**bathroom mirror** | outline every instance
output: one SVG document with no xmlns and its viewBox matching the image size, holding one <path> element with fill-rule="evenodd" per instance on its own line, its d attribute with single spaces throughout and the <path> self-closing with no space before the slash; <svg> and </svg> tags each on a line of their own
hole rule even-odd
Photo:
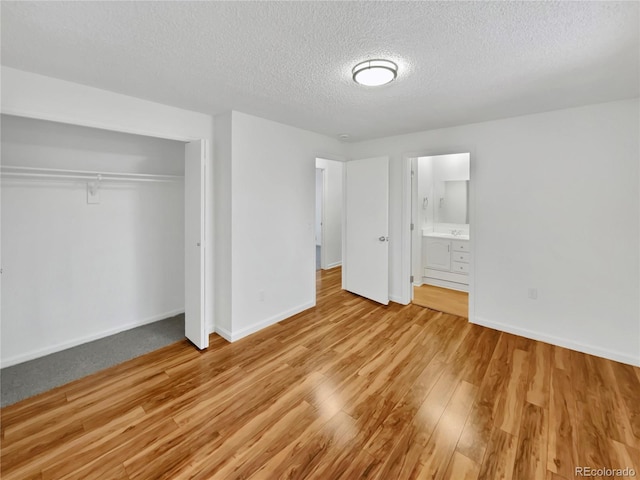
<svg viewBox="0 0 640 480">
<path fill-rule="evenodd" d="M 438 201 L 436 208 L 436 220 L 438 223 L 469 224 L 468 213 L 468 190 L 469 180 L 461 180 L 459 181 L 448 181 L 440 182 L 437 187 Z"/>
</svg>

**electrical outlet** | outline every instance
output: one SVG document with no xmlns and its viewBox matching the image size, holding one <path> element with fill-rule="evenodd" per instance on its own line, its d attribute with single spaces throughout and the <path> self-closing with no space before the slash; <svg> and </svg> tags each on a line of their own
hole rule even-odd
<svg viewBox="0 0 640 480">
<path fill-rule="evenodd" d="M 538 295 L 538 292 L 536 288 L 529 288 L 528 291 L 528 298 L 534 300 L 536 300 Z"/>
<path fill-rule="evenodd" d="M 265 298 L 265 294 L 264 290 L 260 290 L 259 293 L 259 301 L 264 302 Z"/>
</svg>

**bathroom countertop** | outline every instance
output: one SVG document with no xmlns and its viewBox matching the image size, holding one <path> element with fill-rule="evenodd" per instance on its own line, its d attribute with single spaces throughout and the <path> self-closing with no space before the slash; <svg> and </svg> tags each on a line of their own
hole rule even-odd
<svg viewBox="0 0 640 480">
<path fill-rule="evenodd" d="M 443 238 L 447 239 L 456 240 L 461 240 L 468 241 L 470 240 L 469 235 L 465 235 L 461 234 L 459 235 L 455 235 L 448 233 L 432 232 L 428 232 L 430 233 L 423 233 L 423 237 Z"/>
</svg>

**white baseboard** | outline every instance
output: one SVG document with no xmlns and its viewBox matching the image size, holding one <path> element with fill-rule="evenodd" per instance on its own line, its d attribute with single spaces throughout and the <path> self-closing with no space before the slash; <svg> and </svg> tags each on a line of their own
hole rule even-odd
<svg viewBox="0 0 640 480">
<path fill-rule="evenodd" d="M 584 344 L 571 340 L 550 335 L 498 322 L 491 321 L 477 316 L 468 320 L 473 323 L 490 328 L 558 346 L 604 358 L 635 366 L 640 366 L 640 358 L 591 345 Z"/>
<path fill-rule="evenodd" d="M 28 361 L 96 340 L 118 333 L 168 318 L 181 314 L 186 311 L 182 308 L 149 317 L 136 322 L 132 322 L 112 328 L 74 339 L 29 352 L 10 357 L 1 361 L 0 368 L 4 368 Z"/>
<path fill-rule="evenodd" d="M 240 330 L 230 332 L 230 331 L 224 328 L 216 326 L 215 330 L 218 334 L 229 342 L 233 342 L 257 332 L 265 328 L 315 306 L 315 301 L 313 301 L 299 306 L 271 317 L 262 321 L 253 324 Z"/>
<path fill-rule="evenodd" d="M 432 278 L 426 278 L 424 281 L 424 285 L 430 285 L 450 289 L 463 292 L 469 292 L 469 286 L 464 284 L 443 280 Z"/>
<path fill-rule="evenodd" d="M 402 305 L 407 305 L 411 302 L 407 302 L 403 300 L 402 296 L 393 295 L 389 295 L 389 300 L 393 302 L 398 303 Z"/>
<path fill-rule="evenodd" d="M 340 260 L 339 262 L 335 262 L 328 264 L 326 268 L 327 270 L 330 269 L 341 266 L 342 264 Z"/>
<path fill-rule="evenodd" d="M 230 331 L 222 327 L 218 326 L 216 326 L 214 330 L 214 332 L 229 342 L 232 342 L 233 335 Z"/>
</svg>

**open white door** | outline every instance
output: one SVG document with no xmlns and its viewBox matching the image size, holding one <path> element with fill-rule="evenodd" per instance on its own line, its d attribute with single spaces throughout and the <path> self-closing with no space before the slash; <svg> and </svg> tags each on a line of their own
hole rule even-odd
<svg viewBox="0 0 640 480">
<path fill-rule="evenodd" d="M 204 311 L 205 261 L 204 235 L 205 215 L 205 145 L 203 139 L 185 144 L 185 178 L 184 182 L 185 192 L 185 336 L 200 349 L 208 348 L 208 336 L 206 330 Z"/>
<path fill-rule="evenodd" d="M 347 290 L 385 305 L 389 303 L 388 253 L 389 165 L 388 157 L 380 157 L 346 162 L 345 167 L 344 237 L 343 270 L 343 288 Z"/>
</svg>

